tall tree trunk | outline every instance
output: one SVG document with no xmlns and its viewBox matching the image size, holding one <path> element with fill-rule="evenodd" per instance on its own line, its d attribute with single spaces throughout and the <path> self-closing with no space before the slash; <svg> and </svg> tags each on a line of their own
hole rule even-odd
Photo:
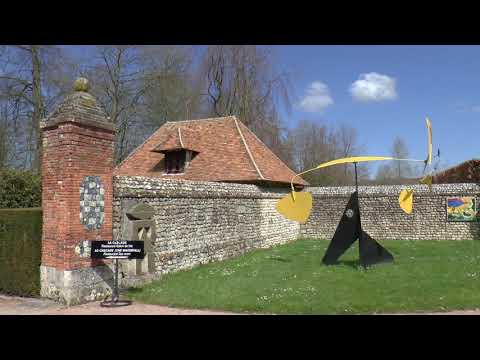
<svg viewBox="0 0 480 360">
<path fill-rule="evenodd" d="M 41 86 L 41 63 L 37 45 L 31 45 L 32 69 L 33 107 L 34 105 L 32 120 L 32 124 L 36 137 L 33 164 L 33 169 L 37 171 L 40 175 L 41 171 L 42 151 L 42 142 L 40 126 L 40 122 L 43 116 L 44 110 Z"/>
</svg>

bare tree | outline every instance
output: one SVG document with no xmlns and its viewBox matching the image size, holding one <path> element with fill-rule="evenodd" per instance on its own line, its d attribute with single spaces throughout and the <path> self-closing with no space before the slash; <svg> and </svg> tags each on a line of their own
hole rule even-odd
<svg viewBox="0 0 480 360">
<path fill-rule="evenodd" d="M 339 150 L 338 157 L 349 157 L 361 154 L 364 149 L 365 148 L 358 143 L 358 133 L 356 129 L 345 124 L 341 124 L 337 131 Z M 343 164 L 343 179 L 339 178 L 339 182 L 344 184 L 349 185 L 354 183 L 354 167 L 350 164 Z M 368 179 L 370 174 L 368 163 L 357 163 L 357 176 L 360 183 Z"/>
<path fill-rule="evenodd" d="M 5 121 L 4 123 L 4 118 L 0 117 L 0 170 L 6 166 L 8 162 L 9 152 L 10 154 L 9 147 L 7 141 L 8 137 L 7 132 L 8 126 L 7 128 Z"/>
<path fill-rule="evenodd" d="M 382 164 L 378 166 L 377 173 L 376 172 L 375 182 L 378 184 L 384 184 L 386 185 L 395 183 L 396 177 L 395 173 L 395 169 L 389 164 Z"/>
<path fill-rule="evenodd" d="M 291 136 L 293 144 L 296 167 L 297 171 L 304 171 L 308 169 L 313 168 L 321 163 L 343 157 L 358 155 L 358 152 L 361 148 L 358 144 L 355 130 L 344 125 L 338 129 L 330 128 L 325 125 L 319 125 L 313 122 L 305 121 L 300 121 L 295 129 L 291 130 Z M 305 177 L 312 185 L 350 185 L 354 183 L 353 168 L 351 164 L 348 168 L 343 166 L 333 166 L 314 172 L 306 174 Z M 359 183 L 369 178 L 368 166 L 364 164 L 359 164 L 358 169 L 358 175 Z"/>
<path fill-rule="evenodd" d="M 165 121 L 173 121 L 190 119 L 201 116 L 201 83 L 192 75 L 192 65 L 194 56 L 192 47 L 174 46 L 158 46 L 152 47 L 142 47 L 142 57 L 149 74 L 148 80 L 151 85 L 146 93 L 145 102 L 147 112 L 146 125 L 155 129 L 162 125 Z"/>
<path fill-rule="evenodd" d="M 140 84 L 143 76 L 142 70 L 139 66 L 138 48 L 134 46 L 119 46 L 97 46 L 90 63 L 84 64 L 80 74 L 90 79 L 92 86 L 91 90 L 109 117 L 116 127 L 117 131 L 115 150 L 115 156 L 117 160 L 124 155 L 128 140 L 127 133 L 129 122 L 131 122 L 137 105 L 143 93 L 144 89 Z"/>
<path fill-rule="evenodd" d="M 198 101 L 189 83 L 189 73 L 190 55 L 187 50 L 181 51 L 180 47 L 166 46 L 129 46 L 118 45 L 114 46 L 95 46 L 93 60 L 89 63 L 84 65 L 81 73 L 92 80 L 92 91 L 117 129 L 115 152 L 116 162 L 120 161 L 127 156 L 131 149 L 166 121 L 183 119 L 188 111 L 197 111 L 195 105 Z"/>
<path fill-rule="evenodd" d="M 31 167 L 36 171 L 40 172 L 41 166 L 41 151 L 42 143 L 40 137 L 40 121 L 46 114 L 50 107 L 62 94 L 63 88 L 59 86 L 60 81 L 53 81 L 50 75 L 63 73 L 61 63 L 64 58 L 62 49 L 56 46 L 24 45 L 2 46 L 0 50 L 0 100 L 3 106 L 3 118 L 11 125 L 15 126 L 15 136 L 21 131 L 21 142 L 24 147 L 16 147 L 16 151 L 20 150 L 25 155 L 23 167 Z"/>
<path fill-rule="evenodd" d="M 409 157 L 409 153 L 408 148 L 403 138 L 397 136 L 394 140 L 391 151 L 391 156 L 397 158 L 404 159 Z M 412 169 L 411 165 L 407 162 L 403 161 L 394 161 L 395 176 L 399 179 L 406 178 L 412 175 Z"/>
<path fill-rule="evenodd" d="M 245 46 L 217 45 L 207 47 L 203 57 L 202 65 L 199 75 L 205 86 L 205 90 L 202 94 L 207 114 L 213 116 L 223 116 L 236 115 L 263 141 L 268 144 L 274 144 L 274 152 L 281 153 L 281 144 L 285 139 L 285 131 L 278 113 L 279 107 L 283 106 L 287 112 L 290 111 L 290 101 L 293 90 L 291 86 L 289 74 L 283 71 L 278 71 L 275 65 L 272 49 L 267 47 L 257 46 Z"/>
</svg>

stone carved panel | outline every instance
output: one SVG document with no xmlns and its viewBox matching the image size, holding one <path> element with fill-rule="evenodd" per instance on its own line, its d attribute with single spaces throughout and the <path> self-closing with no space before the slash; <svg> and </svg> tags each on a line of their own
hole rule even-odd
<svg viewBox="0 0 480 360">
<path fill-rule="evenodd" d="M 144 241 L 144 246 L 146 255 L 144 259 L 130 260 L 123 265 L 123 268 L 127 275 L 132 276 L 141 276 L 154 273 L 155 271 L 153 256 L 152 245 L 155 240 L 155 222 L 153 219 L 155 212 L 154 208 L 146 204 L 134 201 L 125 204 L 126 209 L 122 224 L 121 238 L 131 240 Z"/>
<path fill-rule="evenodd" d="M 80 221 L 88 231 L 100 229 L 104 221 L 104 208 L 105 204 L 104 199 L 105 192 L 104 187 L 99 176 L 86 176 L 80 187 Z"/>
</svg>

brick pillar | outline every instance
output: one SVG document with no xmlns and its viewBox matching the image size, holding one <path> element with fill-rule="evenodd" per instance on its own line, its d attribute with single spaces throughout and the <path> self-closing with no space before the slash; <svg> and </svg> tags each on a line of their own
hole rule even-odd
<svg viewBox="0 0 480 360">
<path fill-rule="evenodd" d="M 111 293 L 112 273 L 108 265 L 98 260 L 91 260 L 89 254 L 89 245 L 93 240 L 112 240 L 112 207 L 113 187 L 112 180 L 115 130 L 113 125 L 107 118 L 92 95 L 88 93 L 88 81 L 82 77 L 75 81 L 75 91 L 46 119 L 41 124 L 43 136 L 42 187 L 43 226 L 42 240 L 41 295 L 68 304 L 77 304 L 102 299 Z"/>
</svg>

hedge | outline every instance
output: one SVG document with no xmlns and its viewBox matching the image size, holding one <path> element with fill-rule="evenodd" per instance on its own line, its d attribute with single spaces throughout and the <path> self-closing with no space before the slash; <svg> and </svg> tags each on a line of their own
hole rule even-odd
<svg viewBox="0 0 480 360">
<path fill-rule="evenodd" d="M 4 209 L 0 210 L 0 293 L 23 296 L 39 296 L 40 292 L 41 239 L 42 237 L 42 211 L 39 207 L 32 209 Z"/>
<path fill-rule="evenodd" d="M 31 172 L 12 169 L 0 169 L 0 209 L 5 208 L 32 208 L 41 206 L 41 177 Z"/>
</svg>

